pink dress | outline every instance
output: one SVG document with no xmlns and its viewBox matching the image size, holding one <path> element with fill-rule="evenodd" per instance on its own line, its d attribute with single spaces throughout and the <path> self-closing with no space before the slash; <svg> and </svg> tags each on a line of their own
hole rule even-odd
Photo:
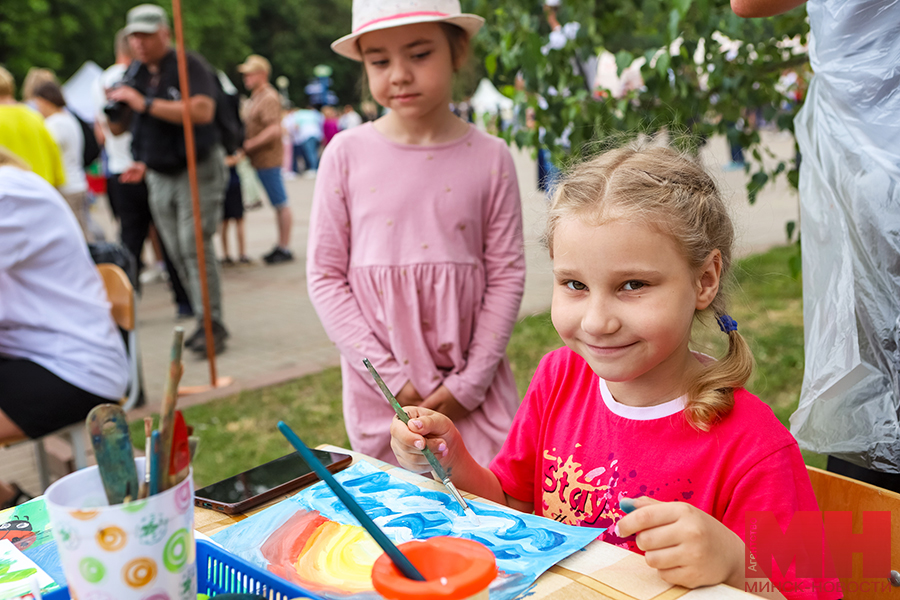
<svg viewBox="0 0 900 600">
<path fill-rule="evenodd" d="M 517 316 L 526 279 L 520 198 L 513 161 L 505 143 L 472 127 L 461 139 L 437 146 L 411 146 L 391 142 L 367 123 L 336 136 L 323 155 L 317 177 L 309 233 L 307 269 L 309 295 L 328 334 L 342 352 L 343 412 L 353 450 L 396 464 L 388 434 L 394 413 L 362 363 L 363 358 L 369 359 L 395 394 L 409 380 L 424 399 L 443 383 L 471 413 L 456 424 L 472 456 L 486 467 L 504 442 L 518 404 L 518 394 L 505 350 Z"/>
</svg>

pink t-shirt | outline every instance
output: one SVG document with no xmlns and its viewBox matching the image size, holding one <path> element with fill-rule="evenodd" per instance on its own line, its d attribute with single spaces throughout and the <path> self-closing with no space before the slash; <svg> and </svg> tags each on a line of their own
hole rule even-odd
<svg viewBox="0 0 900 600">
<path fill-rule="evenodd" d="M 565 347 L 545 356 L 537 370 L 505 444 L 491 466 L 506 493 L 521 501 L 534 503 L 535 513 L 568 524 L 605 528 L 599 539 L 638 552 L 633 536 L 623 539 L 615 535 L 613 525 L 626 514 L 619 507 L 620 498 L 646 496 L 662 501 L 684 501 L 708 513 L 744 539 L 746 511 L 771 511 L 784 530 L 796 511 L 818 511 L 817 503 L 796 441 L 763 402 L 742 388 L 735 393 L 734 409 L 706 433 L 692 428 L 682 415 L 685 396 L 653 407 L 633 407 L 616 403 L 605 384 L 581 357 Z M 841 594 L 806 592 L 784 592 L 789 599 L 838 599 Z"/>
</svg>

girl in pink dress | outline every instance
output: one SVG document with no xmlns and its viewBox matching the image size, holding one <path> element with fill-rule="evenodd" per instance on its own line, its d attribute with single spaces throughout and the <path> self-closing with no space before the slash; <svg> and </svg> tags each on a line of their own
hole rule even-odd
<svg viewBox="0 0 900 600">
<path fill-rule="evenodd" d="M 480 16 L 461 14 L 458 0 L 355 0 L 353 7 L 353 32 L 331 45 L 337 53 L 363 62 L 373 98 L 391 111 L 382 118 L 337 135 L 325 151 L 319 168 L 310 223 L 307 269 L 309 295 L 327 332 L 341 351 L 344 417 L 353 449 L 397 465 L 391 449 L 390 426 L 394 413 L 363 365 L 363 357 L 370 360 L 403 405 L 431 408 L 452 418 L 475 459 L 486 466 L 504 443 L 519 399 L 505 350 L 518 313 L 525 277 L 520 196 L 512 158 L 504 142 L 480 131 L 454 116 L 449 109 L 453 74 L 466 60 L 469 39 L 484 23 Z"/>
</svg>

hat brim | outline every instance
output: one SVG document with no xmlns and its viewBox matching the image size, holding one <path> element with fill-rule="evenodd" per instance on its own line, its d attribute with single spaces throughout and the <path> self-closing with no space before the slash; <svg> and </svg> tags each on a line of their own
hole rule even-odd
<svg viewBox="0 0 900 600">
<path fill-rule="evenodd" d="M 437 23 L 443 22 L 455 25 L 463 29 L 470 39 L 480 30 L 486 20 L 476 14 L 463 14 L 452 16 L 428 16 L 416 15 L 394 19 L 379 21 L 348 35 L 342 37 L 332 43 L 331 47 L 334 52 L 356 61 L 363 61 L 356 42 L 360 36 L 370 32 L 412 24 L 433 22 Z"/>
<path fill-rule="evenodd" d="M 158 24 L 157 25 L 144 23 L 134 23 L 136 24 L 127 25 L 124 29 L 126 35 L 130 35 L 134 33 L 155 33 L 164 27 Z"/>
</svg>

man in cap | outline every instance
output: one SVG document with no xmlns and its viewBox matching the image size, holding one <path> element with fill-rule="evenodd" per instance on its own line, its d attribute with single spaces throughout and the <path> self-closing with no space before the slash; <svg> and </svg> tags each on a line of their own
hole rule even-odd
<svg viewBox="0 0 900 600">
<path fill-rule="evenodd" d="M 132 149 L 135 162 L 119 178 L 124 183 L 138 182 L 146 177 L 152 217 L 182 281 L 187 283 L 191 303 L 199 321 L 197 329 L 184 344 L 202 356 L 207 356 L 206 340 L 202 325 L 202 302 L 199 269 L 195 242 L 192 201 L 187 170 L 187 156 L 182 118 L 184 103 L 180 90 L 176 52 L 170 42 L 171 36 L 166 12 L 157 5 L 143 4 L 131 9 L 127 15 L 125 31 L 138 66 L 128 71 L 134 75 L 107 93 L 109 100 L 123 103 L 129 109 L 118 122 L 110 122 L 110 130 L 116 135 L 130 126 L 133 136 Z M 220 87 L 209 64 L 196 53 L 187 52 L 187 67 L 190 91 L 189 107 L 194 133 L 200 201 L 200 214 L 215 347 L 217 353 L 223 350 L 228 333 L 222 322 L 220 275 L 212 241 L 221 219 L 226 180 L 225 154 L 215 122 L 216 102 Z"/>
<path fill-rule="evenodd" d="M 266 58 L 255 54 L 250 56 L 237 68 L 242 74 L 245 87 L 252 93 L 245 107 L 243 115 L 246 137 L 243 147 L 258 175 L 276 212 L 278 232 L 278 245 L 262 259 L 270 264 L 292 261 L 293 256 L 289 248 L 292 223 L 292 215 L 282 177 L 281 168 L 283 156 L 281 117 L 281 97 L 269 81 L 272 67 Z"/>
</svg>

